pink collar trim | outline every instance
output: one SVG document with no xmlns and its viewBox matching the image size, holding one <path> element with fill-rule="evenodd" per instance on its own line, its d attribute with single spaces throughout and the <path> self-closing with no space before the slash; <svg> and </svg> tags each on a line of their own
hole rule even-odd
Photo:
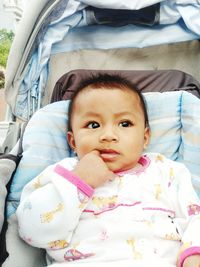
<svg viewBox="0 0 200 267">
<path fill-rule="evenodd" d="M 147 155 L 143 155 L 138 161 L 138 163 L 142 166 L 136 169 L 137 168 L 134 168 L 127 170 L 119 172 L 116 172 L 117 175 L 122 176 L 126 174 L 132 174 L 137 175 L 145 171 L 145 170 L 150 164 L 150 160 Z"/>
</svg>

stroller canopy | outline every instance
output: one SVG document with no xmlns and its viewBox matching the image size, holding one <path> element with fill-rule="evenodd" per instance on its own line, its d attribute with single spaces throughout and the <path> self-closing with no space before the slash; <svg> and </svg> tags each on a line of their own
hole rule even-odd
<svg viewBox="0 0 200 267">
<path fill-rule="evenodd" d="M 44 0 L 32 0 L 27 3 L 25 11 L 14 40 L 8 61 L 6 72 L 6 99 L 11 108 L 13 115 L 24 120 L 28 120 L 32 115 L 34 111 L 42 106 L 42 100 L 48 79 L 49 71 L 49 60 L 51 55 L 57 53 L 82 49 L 106 49 L 134 47 L 139 48 L 168 43 L 180 42 L 199 39 L 200 31 L 200 24 L 199 15 L 200 5 L 199 1 L 193 1 L 181 0 L 169 1 L 149 0 L 151 1 L 139 0 L 136 1 L 128 0 L 121 1 L 117 0 L 59 0 L 50 1 Z"/>
</svg>

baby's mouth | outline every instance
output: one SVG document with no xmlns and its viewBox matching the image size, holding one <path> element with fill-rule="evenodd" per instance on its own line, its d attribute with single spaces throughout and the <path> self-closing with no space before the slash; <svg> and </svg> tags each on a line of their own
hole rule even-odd
<svg viewBox="0 0 200 267">
<path fill-rule="evenodd" d="M 111 161 L 115 160 L 115 158 L 120 154 L 116 151 L 111 149 L 106 149 L 98 151 L 100 152 L 100 154 L 101 158 L 105 161 Z"/>
</svg>

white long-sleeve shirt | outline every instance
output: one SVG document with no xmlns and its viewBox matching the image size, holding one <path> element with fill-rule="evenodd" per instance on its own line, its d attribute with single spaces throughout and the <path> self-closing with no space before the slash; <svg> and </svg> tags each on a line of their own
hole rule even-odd
<svg viewBox="0 0 200 267">
<path fill-rule="evenodd" d="M 26 185 L 22 193 L 20 204 L 17 210 L 20 236 L 30 245 L 46 249 L 48 255 L 52 262 L 68 262 L 72 261 L 90 263 L 118 261 L 145 262 L 152 260 L 164 266 L 171 265 L 175 267 L 178 255 L 183 258 L 193 254 L 200 254 L 200 207 L 199 200 L 192 186 L 190 174 L 183 164 L 172 161 L 159 154 L 144 154 L 140 159 L 140 168 L 130 170 L 125 172 L 117 173 L 115 179 L 106 183 L 95 190 L 71 172 L 77 162 L 77 158 L 67 158 L 54 165 L 47 168 L 38 176 Z"/>
</svg>

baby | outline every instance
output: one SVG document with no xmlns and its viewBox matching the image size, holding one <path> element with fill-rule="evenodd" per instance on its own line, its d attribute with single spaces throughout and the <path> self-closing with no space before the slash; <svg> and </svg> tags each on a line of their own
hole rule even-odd
<svg viewBox="0 0 200 267">
<path fill-rule="evenodd" d="M 30 245 L 47 249 L 47 262 L 53 266 L 60 266 L 59 263 L 84 267 L 89 266 L 117 266 L 124 263 L 126 267 L 132 266 L 137 267 L 151 266 L 174 267 L 200 267 L 200 207 L 199 200 L 192 187 L 190 174 L 183 164 L 172 161 L 157 153 L 144 153 L 150 138 L 150 130 L 145 102 L 143 97 L 133 84 L 122 76 L 102 74 L 86 80 L 82 83 L 72 97 L 69 108 L 68 131 L 67 135 L 68 143 L 78 156 L 73 158 L 66 158 L 54 165 L 47 168 L 38 176 L 25 186 L 17 212 L 20 236 Z"/>
</svg>

